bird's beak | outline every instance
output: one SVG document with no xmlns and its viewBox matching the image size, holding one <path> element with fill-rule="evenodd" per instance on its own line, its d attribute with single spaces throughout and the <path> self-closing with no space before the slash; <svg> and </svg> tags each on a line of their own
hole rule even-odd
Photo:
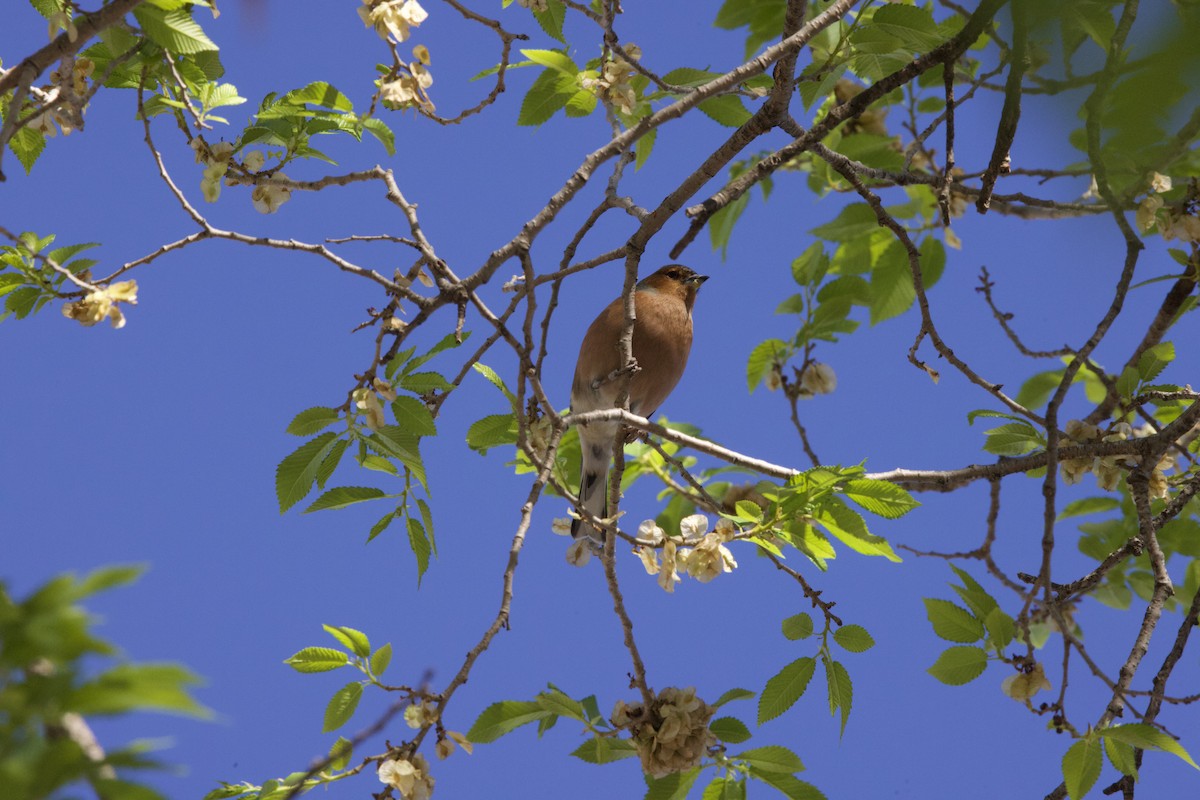
<svg viewBox="0 0 1200 800">
<path fill-rule="evenodd" d="M 695 275 L 687 279 L 687 283 L 697 286 L 697 287 L 702 284 L 710 278 L 706 275 Z"/>
</svg>

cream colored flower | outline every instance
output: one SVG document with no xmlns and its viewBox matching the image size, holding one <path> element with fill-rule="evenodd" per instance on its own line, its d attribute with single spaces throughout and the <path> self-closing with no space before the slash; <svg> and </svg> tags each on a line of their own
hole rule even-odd
<svg viewBox="0 0 1200 800">
<path fill-rule="evenodd" d="M 651 576 L 659 574 L 660 568 L 657 552 L 653 547 L 643 546 L 635 547 L 635 552 L 638 556 L 647 572 Z"/>
<path fill-rule="evenodd" d="M 35 116 L 25 125 L 30 129 L 39 133 L 48 138 L 53 138 L 57 136 L 58 130 L 54 122 L 55 117 L 52 112 L 45 111 Z"/>
<path fill-rule="evenodd" d="M 764 384 L 769 391 L 776 391 L 782 387 L 782 376 L 780 371 L 778 365 L 774 365 L 765 378 Z"/>
<path fill-rule="evenodd" d="M 66 31 L 70 42 L 76 42 L 78 37 L 77 30 L 73 20 L 73 14 L 71 8 L 65 8 L 51 14 L 48 18 L 48 37 L 52 40 L 56 37 L 57 33 L 61 29 Z"/>
<path fill-rule="evenodd" d="M 1200 217 L 1182 213 L 1177 210 L 1173 210 L 1168 214 L 1165 226 L 1160 220 L 1159 227 L 1165 241 L 1178 240 L 1189 243 L 1195 243 L 1200 242 Z"/>
<path fill-rule="evenodd" d="M 568 548 L 566 555 L 566 560 L 572 565 L 578 567 L 585 566 L 590 560 L 592 556 L 592 549 L 590 545 L 590 537 L 586 536 L 581 536 L 574 540 Z"/>
<path fill-rule="evenodd" d="M 242 162 L 243 166 L 247 171 L 256 172 L 262 169 L 265 163 L 265 157 L 262 151 L 255 150 L 247 153 L 243 156 Z"/>
<path fill-rule="evenodd" d="M 953 230 L 946 226 L 943 230 L 945 244 L 953 249 L 960 250 L 962 249 L 962 241 L 958 235 Z"/>
<path fill-rule="evenodd" d="M 722 518 L 717 521 L 713 531 L 718 535 L 723 542 L 729 542 L 741 531 L 733 521 L 726 518 Z"/>
<path fill-rule="evenodd" d="M 637 93 L 629 82 L 636 74 L 629 62 L 620 56 L 615 54 L 605 61 L 600 74 L 591 73 L 580 81 L 582 87 L 611 103 L 616 109 L 627 115 L 632 114 L 638 100 Z M 640 60 L 642 53 L 638 46 L 632 43 L 624 46 L 624 51 L 632 61 Z"/>
<path fill-rule="evenodd" d="M 407 323 L 399 317 L 391 316 L 383 322 L 388 331 L 402 331 L 407 327 Z"/>
<path fill-rule="evenodd" d="M 469 755 L 473 755 L 473 743 L 469 741 L 465 735 L 456 731 L 447 731 L 446 736 L 455 742 Z"/>
<path fill-rule="evenodd" d="M 255 186 L 251 198 L 255 209 L 263 214 L 275 213 L 281 205 L 289 200 L 292 190 L 286 186 L 275 184 L 260 184 Z M 287 176 L 280 171 L 273 176 L 278 179 L 287 180 Z"/>
<path fill-rule="evenodd" d="M 1095 426 L 1078 419 L 1072 419 L 1067 422 L 1065 429 L 1068 436 L 1073 440 L 1079 442 L 1084 442 L 1097 440 L 1100 436 L 1100 430 Z"/>
<path fill-rule="evenodd" d="M 572 520 L 569 516 L 564 518 L 555 518 L 552 520 L 551 529 L 554 534 L 559 535 L 569 535 L 571 531 Z"/>
<path fill-rule="evenodd" d="M 707 727 L 715 710 L 695 696 L 694 688 L 683 689 L 669 687 L 662 690 L 649 709 L 640 703 L 628 704 L 620 701 L 616 704 L 611 720 L 617 728 L 630 731 L 645 773 L 656 778 L 690 769 L 698 764 L 716 740 Z"/>
<path fill-rule="evenodd" d="M 1046 677 L 1041 663 L 1035 663 L 1029 672 L 1021 671 L 1004 679 L 1002 683 L 1002 691 L 1008 696 L 1016 700 L 1023 702 L 1027 701 L 1039 691 L 1044 689 L 1048 690 L 1052 688 L 1051 684 Z"/>
<path fill-rule="evenodd" d="M 518 4 L 522 7 L 529 9 L 534 12 L 543 12 L 547 10 L 548 6 L 548 0 L 517 0 Z"/>
<path fill-rule="evenodd" d="M 374 377 L 372 385 L 376 392 L 385 400 L 389 402 L 395 401 L 398 396 L 392 384 L 377 377 Z"/>
<path fill-rule="evenodd" d="M 813 361 L 806 367 L 800 377 L 801 396 L 832 393 L 836 389 L 837 381 L 835 372 L 829 365 Z"/>
<path fill-rule="evenodd" d="M 644 542 L 655 548 L 665 540 L 665 532 L 652 520 L 645 520 L 638 527 L 638 537 L 639 542 Z"/>
<path fill-rule="evenodd" d="M 435 745 L 435 754 L 439 760 L 443 760 L 447 758 L 453 753 L 455 746 L 453 741 L 444 738 L 437 741 Z"/>
<path fill-rule="evenodd" d="M 413 703 L 406 708 L 404 715 L 405 722 L 411 729 L 419 729 L 433 722 L 435 715 L 435 709 L 427 700 L 420 703 Z"/>
<path fill-rule="evenodd" d="M 1169 176 L 1165 176 L 1157 172 L 1154 172 L 1151 179 L 1150 190 L 1156 193 L 1164 193 L 1170 191 L 1172 187 L 1172 180 Z"/>
<path fill-rule="evenodd" d="M 422 64 L 428 66 L 431 62 L 430 54 L 428 49 L 424 44 L 414 46 L 412 51 L 414 57 Z"/>
<path fill-rule="evenodd" d="M 704 536 L 708 529 L 708 520 L 704 515 L 698 514 L 694 514 L 683 518 L 680 522 L 680 532 L 685 543 L 692 543 L 698 541 Z"/>
<path fill-rule="evenodd" d="M 399 42 L 405 41 L 411 33 L 410 28 L 418 26 L 429 16 L 416 0 L 363 0 L 363 6 L 357 9 L 366 26 L 373 27 L 380 37 L 387 40 L 389 35 Z"/>
<path fill-rule="evenodd" d="M 707 583 L 723 572 L 731 572 L 737 565 L 730 552 L 722 542 L 721 534 L 714 532 L 708 534 L 686 555 L 684 562 L 687 574 L 703 583 Z"/>
<path fill-rule="evenodd" d="M 675 539 L 667 539 L 662 546 L 662 561 L 658 577 L 658 583 L 667 593 L 673 593 L 675 584 L 681 580 L 677 573 L 677 545 Z"/>
<path fill-rule="evenodd" d="M 1092 200 L 1099 199 L 1100 195 L 1097 181 L 1094 175 L 1091 178 L 1088 189 L 1084 192 L 1080 199 L 1083 200 Z"/>
<path fill-rule="evenodd" d="M 201 183 L 202 194 L 206 202 L 216 202 L 221 193 L 222 181 L 228 170 L 228 164 L 225 160 L 207 164 L 204 170 Z"/>
<path fill-rule="evenodd" d="M 1139 205 L 1135 214 L 1135 220 L 1138 227 L 1142 232 L 1148 232 L 1156 226 L 1157 222 L 1157 212 L 1163 205 L 1163 199 L 1157 195 L 1148 195 Z"/>
<path fill-rule="evenodd" d="M 429 773 L 428 762 L 421 754 L 413 754 L 410 759 L 386 759 L 380 763 L 377 772 L 380 781 L 398 790 L 405 800 L 428 800 L 432 793 L 435 781 Z"/>
<path fill-rule="evenodd" d="M 91 292 L 81 300 L 64 304 L 63 315 L 68 318 L 73 319 L 88 327 L 92 326 L 106 319 L 110 320 L 113 328 L 119 329 L 125 326 L 125 318 L 117 303 L 137 304 L 137 281 L 130 280 L 114 284 L 107 288 Z"/>
<path fill-rule="evenodd" d="M 425 90 L 433 84 L 432 75 L 422 63 L 414 62 L 409 65 L 410 74 L 401 74 L 392 80 L 382 83 L 380 87 L 380 96 L 386 107 L 397 109 L 412 106 L 419 107 L 431 112 L 435 109 Z"/>
<path fill-rule="evenodd" d="M 373 430 L 378 430 L 386 425 L 383 410 L 378 397 L 372 389 L 358 388 L 351 395 L 357 409 L 365 414 L 367 427 Z"/>
</svg>

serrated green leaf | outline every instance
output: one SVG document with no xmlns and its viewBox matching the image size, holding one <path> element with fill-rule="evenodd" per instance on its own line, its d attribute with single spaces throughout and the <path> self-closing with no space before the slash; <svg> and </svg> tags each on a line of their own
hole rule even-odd
<svg viewBox="0 0 1200 800">
<path fill-rule="evenodd" d="M 1057 519 L 1061 520 L 1076 516 L 1113 510 L 1119 507 L 1120 503 L 1116 498 L 1105 496 L 1083 498 L 1071 502 L 1058 514 Z"/>
<path fill-rule="evenodd" d="M 892 241 L 876 261 L 871 274 L 870 323 L 874 325 L 905 313 L 913 304 L 916 294 L 912 279 L 912 269 L 907 251 L 899 242 Z"/>
<path fill-rule="evenodd" d="M 843 242 L 854 240 L 874 232 L 879 226 L 878 219 L 870 207 L 864 203 L 852 203 L 842 209 L 834 220 L 814 228 L 809 232 L 817 237 L 828 241 Z"/>
<path fill-rule="evenodd" d="M 840 735 L 844 735 L 844 732 L 852 706 L 853 690 L 852 683 L 847 671 L 841 663 L 828 658 L 823 658 L 827 681 L 827 693 L 831 714 L 841 711 L 841 724 Z"/>
<path fill-rule="evenodd" d="M 179 665 L 166 663 L 138 663 L 134 664 L 121 664 L 104 671 L 77 687 L 63 699 L 63 706 L 81 714 L 90 715 L 124 714 L 130 711 L 152 709 L 186 714 L 205 718 L 211 713 L 192 698 L 187 688 L 201 682 L 194 674 Z"/>
<path fill-rule="evenodd" d="M 426 405 L 417 398 L 408 396 L 399 396 L 390 404 L 398 425 L 409 432 L 422 436 L 436 435 L 436 427 L 431 413 Z"/>
<path fill-rule="evenodd" d="M 557 688 L 552 686 L 548 690 L 538 694 L 535 699 L 539 706 L 555 715 L 567 717 L 582 722 L 586 722 L 586 715 L 579 701 L 573 699 Z"/>
<path fill-rule="evenodd" d="M 369 532 L 367 541 L 369 542 L 375 538 L 387 528 L 396 517 L 396 511 L 391 511 L 373 525 Z"/>
<path fill-rule="evenodd" d="M 390 643 L 386 643 L 371 654 L 369 663 L 372 674 L 377 677 L 383 674 L 390 664 L 392 656 L 392 647 Z"/>
<path fill-rule="evenodd" d="M 420 372 L 403 375 L 399 382 L 400 387 L 419 395 L 429 393 L 436 390 L 449 391 L 454 387 L 440 374 L 433 372 Z"/>
<path fill-rule="evenodd" d="M 637 756 L 637 750 L 630 740 L 604 737 L 596 737 L 586 741 L 570 754 L 588 763 L 597 764 L 603 764 Z"/>
<path fill-rule="evenodd" d="M 966 646 L 950 647 L 941 654 L 927 672 L 941 682 L 950 685 L 963 685 L 979 677 L 987 667 L 987 654 L 982 648 Z"/>
<path fill-rule="evenodd" d="M 378 118 L 372 117 L 362 121 L 363 128 L 374 136 L 384 147 L 388 156 L 395 156 L 395 134 L 387 124 Z"/>
<path fill-rule="evenodd" d="M 206 51 L 218 50 L 217 45 L 209 39 L 200 26 L 191 16 L 189 12 L 182 10 L 167 11 L 150 5 L 143 4 L 133 10 L 134 15 L 146 36 L 153 42 L 177 55 L 186 55 Z"/>
<path fill-rule="evenodd" d="M 967 644 L 978 641 L 984 637 L 984 627 L 980 620 L 968 611 L 949 601 L 933 598 L 924 598 L 926 613 L 936 635 L 948 641 Z"/>
<path fill-rule="evenodd" d="M 868 511 L 887 519 L 897 519 L 921 504 L 899 485 L 884 481 L 863 478 L 846 481 L 842 488 L 846 497 Z"/>
<path fill-rule="evenodd" d="M 555 50 L 531 49 L 523 49 L 519 52 L 528 59 L 536 64 L 552 69 L 569 76 L 574 79 L 580 70 L 571 58 L 563 52 Z"/>
<path fill-rule="evenodd" d="M 1000 650 L 1004 649 L 1011 643 L 1015 636 L 1015 624 L 1011 616 L 997 607 L 986 616 L 985 623 L 991 645 Z"/>
<path fill-rule="evenodd" d="M 365 633 L 345 626 L 331 626 L 323 623 L 323 629 L 354 654 L 362 658 L 366 658 L 370 655 L 371 649 L 369 639 Z"/>
<path fill-rule="evenodd" d="M 329 763 L 329 769 L 336 771 L 344 770 L 348 765 L 353 753 L 353 746 L 351 742 L 344 737 L 339 736 L 329 751 L 330 762 Z"/>
<path fill-rule="evenodd" d="M 303 444 L 281 461 L 276 470 L 276 490 L 281 513 L 285 511 L 307 495 L 315 482 L 318 470 L 323 460 L 333 448 L 337 437 L 335 433 L 327 432 Z"/>
<path fill-rule="evenodd" d="M 1045 440 L 1037 430 L 1026 423 L 1010 423 L 985 431 L 986 438 L 983 449 L 987 452 L 997 455 L 1010 456 L 1023 455 L 1045 446 Z"/>
<path fill-rule="evenodd" d="M 1111 737 L 1105 737 L 1103 740 L 1106 753 L 1110 762 L 1121 773 L 1137 779 L 1138 773 L 1134 748 L 1128 744 Z"/>
<path fill-rule="evenodd" d="M 835 498 L 830 496 L 815 518 L 823 528 L 844 544 L 860 554 L 874 556 L 882 556 L 893 562 L 898 562 L 902 560 L 883 537 L 870 533 L 862 517 Z"/>
<path fill-rule="evenodd" d="M 467 733 L 468 740 L 474 743 L 489 743 L 519 727 L 544 718 L 550 714 L 535 702 L 523 701 L 501 701 L 491 705 L 483 711 Z"/>
<path fill-rule="evenodd" d="M 709 729 L 718 739 L 729 744 L 739 744 L 751 738 L 751 733 L 745 723 L 735 717 L 720 717 L 710 722 Z"/>
<path fill-rule="evenodd" d="M 753 392 L 782 357 L 787 349 L 787 345 L 779 339 L 767 339 L 754 347 L 747 361 L 747 379 L 748 391 Z"/>
<path fill-rule="evenodd" d="M 418 586 L 420 586 L 421 580 L 428 569 L 432 547 L 421 522 L 413 517 L 408 517 L 406 521 L 410 546 L 417 560 L 418 578 Z"/>
<path fill-rule="evenodd" d="M 1137 371 L 1142 382 L 1148 382 L 1154 380 L 1161 373 L 1163 369 L 1175 359 L 1175 348 L 1172 342 L 1162 342 L 1148 349 L 1138 358 Z"/>
<path fill-rule="evenodd" d="M 539 126 L 547 121 L 559 110 L 563 108 L 568 100 L 574 95 L 578 88 L 573 77 L 568 81 L 564 74 L 554 69 L 546 68 L 531 86 L 522 102 L 517 124 L 523 126 Z"/>
<path fill-rule="evenodd" d="M 1175 755 L 1196 769 L 1200 768 L 1187 751 L 1170 735 L 1152 726 L 1142 723 L 1132 723 L 1102 729 L 1098 732 L 1100 736 L 1117 740 L 1142 750 L 1159 750 Z"/>
<path fill-rule="evenodd" d="M 517 440 L 516 422 L 514 414 L 506 414 L 490 415 L 476 421 L 468 429 L 466 440 L 470 448 L 477 451 L 482 455 L 492 448 L 501 445 L 508 445 L 515 444 Z"/>
<path fill-rule="evenodd" d="M 816 787 L 789 774 L 764 772 L 752 768 L 750 773 L 752 777 L 777 789 L 791 800 L 826 800 L 825 795 Z"/>
<path fill-rule="evenodd" d="M 768 681 L 759 697 L 757 724 L 760 725 L 781 715 L 794 705 L 804 693 L 815 671 L 815 660 L 810 657 L 801 657 L 785 667 Z"/>
<path fill-rule="evenodd" d="M 349 658 L 347 653 L 333 648 L 321 647 L 306 647 L 283 662 L 297 671 L 303 673 L 310 673 L 330 671 L 349 664 Z"/>
<path fill-rule="evenodd" d="M 332 697 L 327 705 L 324 716 L 322 732 L 326 733 L 338 729 L 348 721 L 354 713 L 361 698 L 363 690 L 362 684 L 358 682 L 352 682 L 339 689 Z"/>
<path fill-rule="evenodd" d="M 647 777 L 647 791 L 642 800 L 684 800 L 692 787 L 700 772 L 699 766 L 685 771 L 666 775 L 659 778 L 653 778 Z"/>
<path fill-rule="evenodd" d="M 339 509 L 363 502 L 381 498 L 387 496 L 383 490 L 373 487 L 364 487 L 349 486 L 345 487 L 335 487 L 325 492 L 306 508 L 303 513 L 309 513 L 320 510 Z"/>
<path fill-rule="evenodd" d="M 793 773 L 805 770 L 800 758 L 788 748 L 778 745 L 766 745 L 731 756 L 732 758 L 741 760 L 761 771 L 775 773 Z"/>
<path fill-rule="evenodd" d="M 309 436 L 340 420 L 340 412 L 334 409 L 325 407 L 314 407 L 305 410 L 296 415 L 287 427 L 286 432 L 298 436 Z"/>
<path fill-rule="evenodd" d="M 753 115 L 746 109 L 739 96 L 726 94 L 708 98 L 697 105 L 699 110 L 711 119 L 724 126 L 736 128 L 746 123 Z"/>
<path fill-rule="evenodd" d="M 1072 800 L 1080 800 L 1092 787 L 1099 777 L 1102 765 L 1101 749 L 1099 740 L 1095 738 L 1085 738 L 1074 743 L 1062 757 L 1062 771 L 1068 795 Z"/>
<path fill-rule="evenodd" d="M 867 630 L 856 623 L 838 628 L 833 635 L 835 641 L 848 651 L 856 653 L 865 652 L 874 646 L 875 642 Z"/>
<path fill-rule="evenodd" d="M 813 621 L 810 615 L 806 612 L 802 612 L 787 618 L 782 621 L 782 631 L 784 636 L 790 640 L 799 640 L 807 638 L 813 633 L 814 627 Z"/>
<path fill-rule="evenodd" d="M 548 0 L 544 10 L 531 9 L 533 15 L 545 33 L 558 41 L 567 44 L 563 34 L 563 29 L 566 13 L 565 5 L 559 0 Z"/>
<path fill-rule="evenodd" d="M 756 694 L 751 691 L 739 688 L 733 688 L 723 693 L 712 705 L 713 708 L 718 708 L 729 702 L 740 700 L 753 698 Z"/>
</svg>

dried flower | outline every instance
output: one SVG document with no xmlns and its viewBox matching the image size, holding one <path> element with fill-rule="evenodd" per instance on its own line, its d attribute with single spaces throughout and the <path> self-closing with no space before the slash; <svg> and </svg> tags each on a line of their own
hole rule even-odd
<svg viewBox="0 0 1200 800">
<path fill-rule="evenodd" d="M 408 759 L 386 759 L 380 763 L 377 772 L 380 781 L 398 790 L 405 800 L 428 800 L 432 793 L 435 781 L 429 773 L 429 764 L 421 754 L 414 754 Z"/>
<path fill-rule="evenodd" d="M 1016 700 L 1023 702 L 1027 701 L 1040 690 L 1053 688 L 1046 677 L 1041 663 L 1035 662 L 1032 668 L 1027 671 L 1023 670 L 1004 679 L 1002 683 L 1002 691 L 1008 696 Z"/>
<path fill-rule="evenodd" d="M 610 719 L 616 728 L 629 730 L 646 774 L 656 778 L 686 770 L 698 765 L 710 746 L 715 745 L 715 738 L 708 729 L 708 723 L 715 710 L 695 695 L 695 689 L 691 687 L 684 689 L 668 687 L 661 691 L 648 710 L 643 703 L 626 703 L 619 700 Z"/>
</svg>

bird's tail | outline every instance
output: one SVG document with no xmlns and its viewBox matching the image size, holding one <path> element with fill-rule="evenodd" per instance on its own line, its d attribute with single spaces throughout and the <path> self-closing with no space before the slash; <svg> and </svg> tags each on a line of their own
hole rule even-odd
<svg viewBox="0 0 1200 800">
<path fill-rule="evenodd" d="M 607 516 L 607 477 L 611 460 L 612 437 L 606 437 L 603 442 L 588 443 L 581 440 L 582 461 L 579 495 L 581 506 L 596 518 L 603 518 Z M 582 535 L 587 535 L 602 544 L 604 540 L 604 532 L 580 519 L 573 519 L 571 529 L 572 536 L 577 539 Z"/>
</svg>

